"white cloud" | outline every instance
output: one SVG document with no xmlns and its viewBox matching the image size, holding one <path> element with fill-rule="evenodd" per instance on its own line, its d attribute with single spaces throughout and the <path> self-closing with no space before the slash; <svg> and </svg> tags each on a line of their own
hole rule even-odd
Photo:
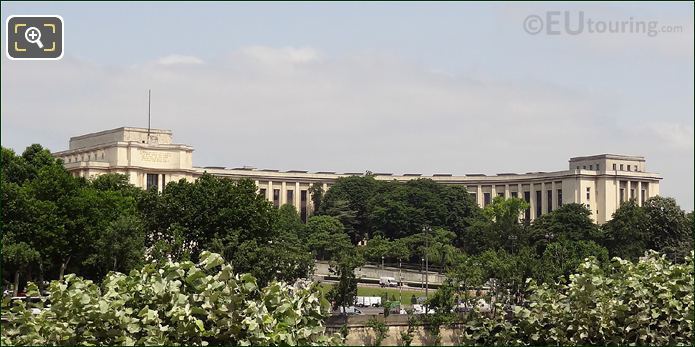
<svg viewBox="0 0 695 347">
<path fill-rule="evenodd" d="M 631 143 L 631 154 L 642 154 L 665 138 L 692 153 L 693 126 L 663 124 L 652 127 L 658 137 L 646 136 L 638 142 L 605 121 L 621 100 L 610 93 L 583 90 L 538 80 L 504 80 L 482 77 L 474 79 L 389 57 L 331 57 L 314 48 L 252 46 L 240 49 L 223 58 L 203 60 L 195 57 L 167 56 L 154 64 L 126 67 L 97 65 L 67 57 L 59 62 L 32 64 L 2 60 L 2 145 L 21 146 L 38 141 L 56 150 L 64 149 L 70 136 L 121 126 L 145 126 L 147 121 L 147 89 L 152 89 L 152 126 L 174 130 L 175 140 L 195 146 L 194 165 L 251 166 L 263 168 L 386 172 L 457 173 L 484 172 L 488 173 L 563 170 L 570 156 L 616 151 L 616 143 Z"/>
<path fill-rule="evenodd" d="M 282 65 L 286 65 L 305 64 L 320 61 L 320 55 L 318 51 L 312 48 L 306 47 L 297 48 L 291 47 L 276 48 L 264 46 L 252 46 L 245 47 L 237 51 L 233 54 L 233 58 L 255 62 L 260 64 L 273 66 Z"/>
<path fill-rule="evenodd" d="M 692 151 L 694 146 L 694 134 L 693 127 L 685 124 L 664 122 L 657 122 L 655 123 L 651 123 L 646 126 L 647 130 L 657 138 L 669 149 L 685 151 Z"/>
<path fill-rule="evenodd" d="M 204 62 L 203 60 L 197 57 L 173 54 L 168 56 L 163 57 L 158 60 L 157 59 L 157 63 L 163 65 L 186 64 L 203 64 Z"/>
</svg>

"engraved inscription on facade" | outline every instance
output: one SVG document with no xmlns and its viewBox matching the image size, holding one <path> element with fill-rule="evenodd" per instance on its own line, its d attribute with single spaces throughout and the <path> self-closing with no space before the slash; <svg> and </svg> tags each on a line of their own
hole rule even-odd
<svg viewBox="0 0 695 347">
<path fill-rule="evenodd" d="M 168 163 L 171 158 L 171 153 L 167 152 L 141 150 L 139 152 L 141 161 L 157 163 Z"/>
</svg>

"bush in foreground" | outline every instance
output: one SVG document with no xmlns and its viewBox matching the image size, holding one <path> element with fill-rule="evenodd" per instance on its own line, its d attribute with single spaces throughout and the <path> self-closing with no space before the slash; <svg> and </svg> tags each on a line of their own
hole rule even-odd
<svg viewBox="0 0 695 347">
<path fill-rule="evenodd" d="M 49 296 L 34 309 L 18 302 L 11 303 L 5 298 L 3 307 L 2 345 L 28 345 L 212 345 L 333 345 L 342 342 L 337 336 L 326 336 L 323 321 L 328 312 L 328 304 L 315 286 L 300 282 L 293 286 L 274 281 L 264 288 L 258 288 L 255 278 L 249 274 L 235 275 L 219 254 L 203 252 L 199 263 L 185 262 L 171 262 L 161 265 L 149 264 L 128 274 L 110 273 L 100 286 L 75 275 L 67 275 L 63 282 L 54 281 L 49 287 Z"/>
<path fill-rule="evenodd" d="M 474 312 L 467 323 L 462 337 L 465 344 L 489 345 L 693 345 L 694 304 L 693 299 L 693 253 L 681 264 L 673 264 L 663 255 L 651 251 L 635 263 L 615 257 L 610 265 L 602 269 L 593 257 L 584 261 L 566 284 L 544 284 L 540 286 L 531 283 L 527 307 L 516 306 L 509 313 L 501 309 L 492 317 Z"/>
</svg>

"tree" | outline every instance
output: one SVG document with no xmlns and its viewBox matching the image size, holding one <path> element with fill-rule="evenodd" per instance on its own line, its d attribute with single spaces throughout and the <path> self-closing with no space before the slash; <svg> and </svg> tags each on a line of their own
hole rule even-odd
<svg viewBox="0 0 695 347">
<path fill-rule="evenodd" d="M 415 179 L 404 183 L 390 182 L 384 183 L 369 201 L 370 225 L 373 227 L 370 232 L 381 231 L 387 238 L 396 239 L 406 237 L 419 233 L 427 226 L 444 228 L 454 232 L 459 242 L 465 229 L 469 224 L 469 219 L 479 213 L 479 209 L 473 200 L 464 188 L 439 184 L 430 179 Z"/>
<path fill-rule="evenodd" d="M 657 196 L 646 200 L 643 207 L 647 216 L 647 232 L 649 236 L 648 248 L 665 253 L 671 259 L 675 261 L 682 261 L 685 257 L 693 248 L 693 233 L 692 224 L 689 225 L 688 219 L 683 211 L 673 198 L 666 198 Z"/>
<path fill-rule="evenodd" d="M 405 240 L 401 239 L 397 239 L 390 242 L 390 246 L 388 250 L 387 257 L 397 261 L 407 260 L 411 257 L 411 253 Z"/>
<path fill-rule="evenodd" d="M 341 219 L 345 227 L 353 242 L 356 243 L 368 235 L 371 230 L 369 223 L 369 201 L 373 195 L 377 193 L 378 187 L 384 183 L 379 182 L 371 175 L 367 175 L 363 177 L 355 176 L 343 177 L 339 178 L 324 195 L 321 204 L 319 213 L 324 215 L 337 216 L 339 212 L 347 217 L 354 215 L 354 221 L 350 221 Z"/>
<path fill-rule="evenodd" d="M 276 210 L 276 216 L 273 220 L 273 230 L 279 235 L 283 235 L 283 237 L 289 237 L 296 238 L 299 240 L 305 240 L 307 235 L 306 234 L 305 226 L 300 217 L 295 207 L 289 204 L 285 204 Z"/>
<path fill-rule="evenodd" d="M 582 240 L 590 240 L 597 241 L 601 239 L 600 231 L 598 227 L 591 219 L 591 211 L 583 204 L 570 203 L 566 204 L 551 212 L 543 215 L 535 219 L 529 231 L 531 239 L 530 241 L 538 247 L 538 252 L 542 253 L 546 244 L 558 240 L 566 239 L 575 241 Z"/>
<path fill-rule="evenodd" d="M 324 193 L 325 193 L 321 184 L 319 183 L 315 183 L 310 186 L 309 191 L 310 196 L 311 194 L 311 199 L 313 203 L 314 209 L 316 211 L 320 211 L 321 209 L 321 205 Z"/>
<path fill-rule="evenodd" d="M 343 226 L 337 218 L 329 216 L 313 216 L 308 219 L 306 226 L 307 234 L 307 239 L 306 243 L 308 247 L 315 255 L 319 259 L 324 260 L 329 259 L 333 260 L 342 253 L 352 249 L 353 247 L 349 237 L 344 231 Z"/>
<path fill-rule="evenodd" d="M 94 244 L 94 249 L 87 257 L 85 261 L 85 266 L 92 268 L 91 272 L 93 273 L 95 278 L 103 278 L 108 272 L 113 271 L 127 273 L 143 264 L 145 248 L 144 247 L 144 233 L 141 221 L 134 215 L 122 214 L 109 223 L 96 237 Z"/>
<path fill-rule="evenodd" d="M 362 247 L 361 251 L 365 259 L 374 262 L 380 262 L 384 256 L 384 258 L 389 257 L 392 246 L 392 242 L 384 238 L 381 234 L 376 234 L 368 241 L 366 246 Z"/>
<path fill-rule="evenodd" d="M 552 282 L 556 280 L 560 277 L 567 279 L 569 276 L 586 258 L 593 257 L 603 264 L 608 262 L 608 250 L 593 241 L 579 241 L 564 240 L 556 242 L 550 243 L 543 254 L 541 260 L 541 273 L 537 278 L 543 279 L 543 282 Z"/>
<path fill-rule="evenodd" d="M 229 259 L 238 271 L 248 272 L 255 276 L 260 285 L 265 285 L 273 280 L 292 282 L 300 278 L 307 278 L 314 265 L 313 256 L 304 241 L 304 227 L 294 207 L 290 205 L 284 205 L 276 210 L 276 216 L 273 222 L 273 228 L 274 234 L 264 244 L 262 240 L 254 239 L 242 242 L 234 252 L 229 254 Z M 225 249 L 221 244 L 214 247 L 216 249 Z"/>
<path fill-rule="evenodd" d="M 74 194 L 59 200 L 60 215 L 64 218 L 63 228 L 66 245 L 54 252 L 61 265 L 59 279 L 68 269 L 77 272 L 91 279 L 99 280 L 110 270 L 114 268 L 128 269 L 140 264 L 144 259 L 144 232 L 137 216 L 135 197 L 130 195 L 130 191 L 98 190 L 91 186 L 80 187 Z"/>
<path fill-rule="evenodd" d="M 20 184 L 30 178 L 30 170 L 29 166 L 21 156 L 17 156 L 13 150 L 8 148 L 1 147 L 0 165 L 2 169 L 1 174 L 1 180 L 5 182 L 10 182 Z"/>
<path fill-rule="evenodd" d="M 469 307 L 470 301 L 469 291 L 473 289 L 477 289 L 481 287 L 487 279 L 484 272 L 483 265 L 477 257 L 467 255 L 459 252 L 453 266 L 449 270 L 447 277 L 456 283 L 463 293 L 463 300 L 464 306 Z"/>
<path fill-rule="evenodd" d="M 463 250 L 470 254 L 479 254 L 485 250 L 490 249 L 496 249 L 502 247 L 511 252 L 515 252 L 522 247 L 527 244 L 527 232 L 524 227 L 519 221 L 520 214 L 528 207 L 528 203 L 521 199 L 515 198 L 506 199 L 502 197 L 495 197 L 492 202 L 485 207 L 480 214 L 471 219 L 470 225 L 463 233 L 460 243 Z"/>
<path fill-rule="evenodd" d="M 63 271 L 68 263 L 70 255 L 91 242 L 77 242 L 76 238 L 82 237 L 82 233 L 72 233 L 65 226 L 71 221 L 65 212 L 65 207 L 69 206 L 69 202 L 84 184 L 84 181 L 73 177 L 60 165 L 44 165 L 32 177 L 21 181 L 21 185 L 13 182 L 18 180 L 1 180 L 0 187 L 2 194 L 3 207 L 2 211 L 3 229 L 3 235 L 9 235 L 14 240 L 25 242 L 31 249 L 40 250 L 38 262 L 38 275 L 42 286 L 44 274 L 48 273 L 59 274 L 58 265 Z M 33 156 L 28 156 L 30 160 L 42 162 Z M 22 162 L 27 160 L 21 157 Z"/>
<path fill-rule="evenodd" d="M 385 324 L 383 320 L 378 319 L 375 317 L 371 317 L 367 322 L 366 326 L 371 328 L 374 332 L 375 338 L 373 346 L 380 346 L 384 339 L 386 339 L 389 335 L 388 336 L 389 327 Z"/>
<path fill-rule="evenodd" d="M 89 182 L 94 189 L 102 191 L 118 191 L 123 192 L 130 196 L 137 197 L 142 193 L 142 190 L 136 187 L 130 183 L 127 176 L 123 174 L 104 174 L 98 176 Z"/>
<path fill-rule="evenodd" d="M 330 266 L 330 271 L 339 278 L 338 283 L 332 287 L 327 296 L 332 301 L 334 309 L 342 306 L 342 312 L 346 312 L 344 307 L 353 305 L 356 299 L 357 293 L 357 280 L 354 272 L 355 268 L 361 266 L 364 262 L 362 258 L 354 251 L 341 252 L 336 261 L 332 262 Z"/>
<path fill-rule="evenodd" d="M 434 262 L 443 268 L 452 263 L 458 250 L 453 246 L 453 242 L 456 237 L 456 235 L 452 232 L 442 228 L 437 228 L 425 236 L 429 238 L 428 246 L 429 244 L 428 254 Z"/>
<path fill-rule="evenodd" d="M 219 251 L 229 260 L 243 242 L 253 240 L 259 244 L 266 244 L 274 236 L 273 221 L 276 215 L 270 203 L 256 193 L 256 187 L 253 181 L 244 179 L 236 181 L 204 174 L 194 182 L 183 180 L 169 183 L 161 194 L 153 191 L 147 191 L 139 201 L 139 207 L 148 235 L 154 235 L 154 238 L 148 238 L 148 246 L 158 242 L 157 237 L 164 237 L 173 226 L 180 229 L 186 246 L 190 248 L 191 259 L 196 260 L 202 249 L 211 249 L 213 244 L 223 246 Z"/>
<path fill-rule="evenodd" d="M 530 206 L 527 202 L 518 198 L 512 198 L 506 199 L 502 197 L 496 197 L 491 203 L 483 209 L 483 215 L 487 217 L 491 222 L 492 235 L 502 247 L 511 252 L 516 252 L 522 247 L 528 244 L 527 233 L 524 227 L 519 221 L 521 214 Z"/>
<path fill-rule="evenodd" d="M 7 266 L 15 271 L 13 286 L 13 296 L 17 296 L 19 288 L 20 274 L 26 271 L 30 265 L 38 262 L 40 258 L 39 252 L 26 243 L 21 241 L 11 240 L 7 235 L 3 235 L 2 240 L 3 249 L 2 253 L 3 267 Z"/>
<path fill-rule="evenodd" d="M 647 215 L 644 209 L 637 205 L 633 199 L 622 204 L 613 215 L 611 220 L 603 225 L 603 230 L 604 238 L 602 242 L 608 250 L 611 257 L 619 257 L 624 259 L 635 260 L 644 254 L 647 249 L 647 245 L 650 239 L 649 231 L 647 225 Z"/>
<path fill-rule="evenodd" d="M 433 296 L 427 299 L 427 305 L 432 309 L 439 313 L 448 314 L 452 313 L 457 304 L 455 300 L 458 289 L 458 284 L 455 279 L 447 278 L 438 289 Z"/>
</svg>

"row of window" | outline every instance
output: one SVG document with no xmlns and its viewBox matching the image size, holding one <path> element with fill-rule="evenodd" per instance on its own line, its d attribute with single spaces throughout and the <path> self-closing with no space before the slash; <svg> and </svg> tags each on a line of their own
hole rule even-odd
<svg viewBox="0 0 695 347">
<path fill-rule="evenodd" d="M 613 171 L 618 170 L 618 166 L 620 171 L 639 171 L 639 169 L 637 165 L 633 165 L 627 164 L 626 166 L 627 170 L 623 170 L 625 169 L 625 164 L 617 164 L 613 164 Z"/>
<path fill-rule="evenodd" d="M 636 199 L 638 197 L 634 194 L 636 193 L 636 189 L 632 187 L 629 191 L 629 196 L 625 197 L 626 189 L 624 188 L 620 188 L 620 202 L 621 204 L 628 200 L 632 199 Z M 647 193 L 646 189 L 642 189 L 641 192 L 640 200 L 640 204 L 643 205 L 646 199 Z"/>
<path fill-rule="evenodd" d="M 619 170 L 622 171 L 639 171 L 639 169 L 638 165 L 624 164 L 618 164 L 614 163 L 611 168 L 615 171 Z M 582 164 L 581 169 L 586 170 L 594 170 L 594 166 L 596 171 L 600 171 L 600 164 L 596 163 L 597 164 L 583 165 Z M 580 168 L 579 164 L 576 168 L 578 171 Z"/>
<path fill-rule="evenodd" d="M 101 152 L 92 152 L 79 155 L 68 156 L 63 159 L 67 163 L 85 161 L 104 159 L 105 155 L 103 151 L 99 151 Z"/>
<path fill-rule="evenodd" d="M 553 190 L 547 190 L 546 203 L 547 214 L 548 213 L 553 211 Z M 491 203 L 491 193 L 487 192 L 483 192 L 483 207 L 485 207 Z M 557 189 L 556 192 L 558 206 L 563 206 L 563 200 L 562 189 Z M 535 203 L 536 215 L 537 217 L 542 215 L 542 203 Z M 525 190 L 523 198 L 529 205 L 531 202 L 531 192 Z M 526 221 L 531 219 L 530 210 L 530 205 L 524 213 Z M 538 190 L 536 193 L 536 201 L 538 202 L 542 201 L 542 191 Z M 519 198 L 517 191 L 510 192 L 512 198 Z M 469 193 L 472 194 L 475 201 L 477 201 L 477 193 Z M 504 193 L 500 192 L 496 195 L 504 198 Z M 587 190 L 587 200 L 589 197 L 589 193 Z"/>
<path fill-rule="evenodd" d="M 596 163 L 598 164 L 595 164 L 596 171 L 600 171 L 600 164 Z M 595 165 L 591 164 L 588 166 L 588 170 L 594 170 L 594 166 Z M 583 170 L 587 170 L 587 166 L 585 165 L 583 165 L 582 168 Z M 576 169 L 579 170 L 580 168 L 580 166 L 576 166 Z"/>
</svg>

